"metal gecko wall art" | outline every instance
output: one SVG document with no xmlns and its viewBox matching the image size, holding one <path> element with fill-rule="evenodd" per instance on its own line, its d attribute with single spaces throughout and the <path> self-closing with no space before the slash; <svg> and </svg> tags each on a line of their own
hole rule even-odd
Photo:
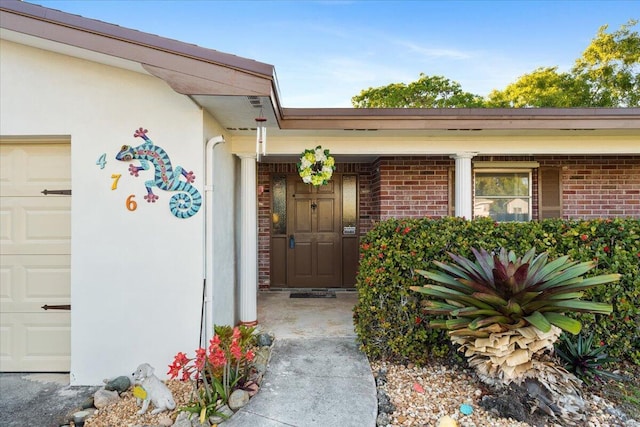
<svg viewBox="0 0 640 427">
<path fill-rule="evenodd" d="M 202 198 L 200 192 L 191 184 L 195 181 L 195 176 L 192 171 L 187 172 L 180 166 L 173 168 L 168 155 L 164 149 L 153 144 L 152 140 L 147 135 L 148 129 L 139 128 L 133 135 L 144 140 L 144 144 L 134 147 L 124 145 L 115 157 L 117 160 L 126 162 L 136 160 L 140 161 L 140 166 L 129 164 L 129 173 L 138 178 L 140 170 L 148 170 L 150 167 L 149 162 L 153 165 L 155 170 L 154 179 L 144 182 L 148 194 L 143 198 L 149 203 L 154 203 L 160 198 L 152 192 L 152 187 L 156 187 L 161 190 L 173 192 L 179 192 L 171 197 L 169 204 L 171 213 L 178 218 L 188 218 L 194 216 L 202 206 Z M 186 181 L 179 180 L 182 175 Z"/>
</svg>

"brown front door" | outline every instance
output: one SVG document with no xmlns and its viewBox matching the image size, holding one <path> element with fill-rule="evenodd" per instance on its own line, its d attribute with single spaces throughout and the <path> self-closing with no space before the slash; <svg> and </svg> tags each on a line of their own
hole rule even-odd
<svg viewBox="0 0 640 427">
<path fill-rule="evenodd" d="M 287 279 L 287 284 L 291 287 L 342 287 L 342 241 L 341 228 L 342 224 L 341 189 L 341 178 L 340 174 L 335 174 L 327 185 L 316 187 L 303 183 L 298 175 L 288 175 L 287 180 Z"/>
</svg>

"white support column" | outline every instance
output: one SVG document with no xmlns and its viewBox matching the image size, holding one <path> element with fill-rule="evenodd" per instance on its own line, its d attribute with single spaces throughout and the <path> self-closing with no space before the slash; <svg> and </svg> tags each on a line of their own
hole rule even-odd
<svg viewBox="0 0 640 427">
<path fill-rule="evenodd" d="M 477 154 L 475 153 L 464 152 L 466 153 L 455 153 L 457 154 L 450 157 L 455 159 L 455 217 L 463 217 L 467 219 L 473 219 L 473 214 L 472 201 L 473 197 L 472 182 L 472 170 L 471 159 Z"/>
<path fill-rule="evenodd" d="M 258 287 L 257 280 L 257 224 L 256 159 L 255 154 L 241 154 L 241 194 L 240 269 L 240 300 L 239 315 L 241 324 L 252 326 L 257 324 L 257 291 Z"/>
</svg>

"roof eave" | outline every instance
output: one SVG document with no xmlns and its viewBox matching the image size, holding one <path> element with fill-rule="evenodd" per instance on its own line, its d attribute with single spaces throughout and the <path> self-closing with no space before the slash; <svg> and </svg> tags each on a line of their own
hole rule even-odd
<svg viewBox="0 0 640 427">
<path fill-rule="evenodd" d="M 347 108 L 321 109 L 300 109 L 284 108 L 281 126 L 285 129 L 317 129 L 418 130 L 441 129 L 453 130 L 508 129 L 640 129 L 640 108 L 547 108 L 525 109 L 452 108 L 442 109 L 381 109 L 371 108 L 367 109 Z"/>
<path fill-rule="evenodd" d="M 107 55 L 141 63 L 149 72 L 166 81 L 173 88 L 186 95 L 239 95 L 270 96 L 278 90 L 274 67 L 268 64 L 146 33 L 16 0 L 11 0 L 0 3 L 0 21 L 2 28 Z"/>
</svg>

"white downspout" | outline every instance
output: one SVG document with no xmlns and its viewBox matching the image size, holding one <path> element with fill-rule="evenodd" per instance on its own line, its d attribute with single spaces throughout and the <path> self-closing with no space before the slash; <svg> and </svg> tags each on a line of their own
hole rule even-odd
<svg viewBox="0 0 640 427">
<path fill-rule="evenodd" d="M 212 234 L 214 219 L 213 199 L 214 181 L 213 177 L 214 171 L 214 149 L 218 144 L 226 142 L 222 134 L 209 139 L 206 145 L 205 152 L 205 184 L 204 189 L 205 217 L 204 232 L 205 236 L 204 261 L 205 295 L 204 338 L 205 336 L 204 346 L 206 347 L 213 336 L 213 283 L 214 275 L 213 273 L 214 265 L 213 254 L 214 256 L 213 245 L 214 237 Z"/>
</svg>

